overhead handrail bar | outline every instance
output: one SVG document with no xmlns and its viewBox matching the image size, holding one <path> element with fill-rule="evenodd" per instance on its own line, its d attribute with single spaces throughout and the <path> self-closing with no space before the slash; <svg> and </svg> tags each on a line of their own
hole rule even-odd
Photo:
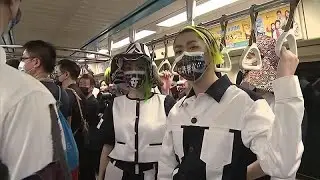
<svg viewBox="0 0 320 180">
<path fill-rule="evenodd" d="M 248 45 L 243 52 L 239 60 L 239 64 L 241 69 L 250 70 L 260 70 L 262 66 L 262 63 L 261 54 L 256 42 L 256 21 L 258 14 L 257 10 L 256 13 L 254 10 L 256 6 L 257 5 L 252 5 L 250 9 L 251 30 L 251 32 Z M 247 62 L 250 61 L 251 61 L 251 58 L 254 61 L 256 61 L 257 65 L 248 65 Z M 252 56 L 249 60 L 248 58 L 249 53 L 254 55 Z"/>
<path fill-rule="evenodd" d="M 93 51 L 86 50 L 73 48 L 62 47 L 56 46 L 56 48 L 55 46 L 56 50 L 61 51 L 70 51 L 74 52 L 83 53 L 92 54 L 106 57 L 110 58 L 110 55 L 97 52 Z M 23 46 L 21 45 L 0 45 L 0 47 L 7 48 L 23 48 Z"/>
<path fill-rule="evenodd" d="M 228 21 L 225 20 L 226 15 L 224 15 L 220 18 L 221 34 L 221 39 L 220 46 L 220 50 L 223 56 L 224 62 L 227 66 L 225 67 L 219 67 L 215 66 L 215 71 L 218 72 L 230 72 L 232 68 L 232 65 L 231 58 L 230 58 L 228 50 L 226 46 L 226 37 Z M 223 64 L 219 66 L 224 66 Z"/>
<path fill-rule="evenodd" d="M 295 11 L 300 1 L 301 0 L 291 0 L 290 3 L 290 8 L 289 17 L 287 21 L 287 23 L 284 29 L 284 31 L 277 40 L 275 50 L 278 57 L 280 57 L 281 49 L 286 40 L 289 46 L 290 51 L 297 56 L 298 56 L 298 52 L 296 39 L 295 34 L 293 28 L 294 21 L 294 17 Z"/>
</svg>

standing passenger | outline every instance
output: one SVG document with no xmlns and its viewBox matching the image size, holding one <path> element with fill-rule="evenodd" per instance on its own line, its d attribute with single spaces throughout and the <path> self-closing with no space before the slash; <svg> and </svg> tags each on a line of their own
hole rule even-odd
<svg viewBox="0 0 320 180">
<path fill-rule="evenodd" d="M 29 74 L 38 80 L 47 87 L 57 101 L 60 99 L 61 103 L 61 107 L 60 109 L 65 118 L 70 116 L 69 104 L 69 100 L 68 95 L 65 90 L 61 89 L 61 98 L 59 95 L 59 87 L 55 84 L 54 80 L 50 78 L 50 75 L 54 70 L 56 63 L 56 51 L 54 47 L 50 44 L 46 42 L 39 40 L 34 41 L 30 41 L 26 43 L 23 47 L 25 49 L 21 58 L 20 69 L 26 73 Z"/>
<path fill-rule="evenodd" d="M 243 82 L 240 84 L 244 87 L 247 87 L 247 89 L 254 90 L 267 101 L 273 112 L 281 112 L 281 106 L 276 106 L 275 97 L 273 93 L 275 91 L 272 86 L 273 81 L 277 79 L 277 72 L 278 66 L 280 59 L 276 54 L 275 49 L 276 42 L 273 38 L 266 36 L 260 36 L 257 40 L 257 44 L 262 56 L 262 68 L 257 71 L 249 71 L 244 75 Z M 258 164 L 258 161 L 255 162 L 248 167 L 248 174 L 247 179 L 256 179 L 264 174 L 261 168 Z M 286 115 L 297 112 L 295 111 L 286 111 L 281 116 L 277 117 L 278 120 L 282 120 L 282 118 L 286 118 L 283 121 L 287 119 Z M 306 130 L 306 125 L 305 127 L 306 120 L 303 120 L 302 125 L 302 135 L 304 135 Z M 291 180 L 295 180 L 296 171 L 289 179 Z M 301 146 L 298 148 L 303 148 L 302 143 L 300 142 Z M 256 161 L 256 158 L 252 159 Z M 287 81 L 288 83 L 292 81 Z"/>
<path fill-rule="evenodd" d="M 79 87 L 83 93 L 86 97 L 86 103 L 87 119 L 89 127 L 90 137 L 90 143 L 86 146 L 85 147 L 85 166 L 87 166 L 86 170 L 86 174 L 88 174 L 88 178 L 95 179 L 96 172 L 98 172 L 98 166 L 100 158 L 101 150 L 95 143 L 92 143 L 92 141 L 95 141 L 97 134 L 97 127 L 99 120 L 98 113 L 99 115 L 99 103 L 92 93 L 93 90 L 95 85 L 95 81 L 93 77 L 89 74 L 85 74 L 80 77 L 79 82 Z"/>
<path fill-rule="evenodd" d="M 84 152 L 86 140 L 88 140 L 88 125 L 86 119 L 87 119 L 86 108 L 86 98 L 83 94 L 81 90 L 76 83 L 77 80 L 80 73 L 80 68 L 75 62 L 70 60 L 65 59 L 59 61 L 57 65 L 57 80 L 67 92 L 69 97 L 69 101 L 71 108 L 71 117 L 68 118 L 71 125 L 71 128 L 74 135 L 75 140 L 77 144 L 79 153 L 79 172 L 80 170 L 79 180 L 91 180 L 89 174 L 87 174 L 85 159 L 85 150 Z"/>
<path fill-rule="evenodd" d="M 246 180 L 247 176 L 248 157 L 252 152 L 256 154 L 262 170 L 271 176 L 282 178 L 291 177 L 298 169 L 303 149 L 301 149 L 301 124 L 304 108 L 303 99 L 298 80 L 294 75 L 298 62 L 298 58 L 289 51 L 282 49 L 280 62 L 277 74 L 277 79 L 272 82 L 275 95 L 275 106 L 282 110 L 273 112 L 266 101 L 251 91 L 243 90 L 232 84 L 226 75 L 219 78 L 215 75 L 215 65 L 223 63 L 223 59 L 213 35 L 206 28 L 189 26 L 183 29 L 176 38 L 174 42 L 174 49 L 176 57 L 176 72 L 188 81 L 192 87 L 191 91 L 173 107 L 168 118 L 168 127 L 164 140 L 159 165 L 159 180 L 194 180 Z M 284 114 L 287 118 L 281 118 Z"/>
<path fill-rule="evenodd" d="M 129 94 L 114 98 L 112 105 L 107 107 L 104 117 L 106 124 L 104 139 L 105 144 L 101 155 L 99 176 L 99 180 L 152 180 L 156 179 L 158 168 L 159 155 L 166 126 L 167 115 L 175 101 L 169 96 L 152 93 L 151 90 L 153 84 L 154 76 L 152 68 L 152 61 L 147 47 L 144 44 L 134 43 L 128 46 L 127 51 L 114 57 L 113 61 L 115 60 L 119 66 L 119 70 L 123 71 L 126 80 L 130 87 Z"/>
<path fill-rule="evenodd" d="M 0 48 L 1 59 L 0 60 L 0 154 L 0 180 L 20 180 L 22 179 L 35 180 L 40 178 L 55 180 L 70 180 L 70 175 L 67 170 L 67 166 L 62 143 L 55 104 L 55 100 L 46 87 L 37 80 L 26 74 L 22 73 L 11 67 L 5 64 L 5 52 L 3 48 Z M 17 24 L 21 15 L 19 8 L 21 0 L 0 0 L 0 34 L 12 29 L 13 25 Z"/>
</svg>

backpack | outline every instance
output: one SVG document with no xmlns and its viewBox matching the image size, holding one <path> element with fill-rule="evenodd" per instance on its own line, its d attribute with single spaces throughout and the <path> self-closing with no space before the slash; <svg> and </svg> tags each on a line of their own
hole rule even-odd
<svg viewBox="0 0 320 180">
<path fill-rule="evenodd" d="M 67 163 L 69 170 L 71 172 L 73 179 L 72 177 L 73 180 L 78 179 L 78 175 L 79 159 L 79 154 L 76 142 L 75 141 L 71 128 L 68 122 L 60 110 L 61 100 L 61 88 L 62 87 L 58 86 L 59 90 L 59 97 L 57 103 L 58 117 L 60 121 L 62 127 L 65 147 L 65 155 Z"/>
</svg>

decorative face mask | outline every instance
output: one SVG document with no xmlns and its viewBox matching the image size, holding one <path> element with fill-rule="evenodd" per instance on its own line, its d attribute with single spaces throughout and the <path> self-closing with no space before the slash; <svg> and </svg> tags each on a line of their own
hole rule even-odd
<svg viewBox="0 0 320 180">
<path fill-rule="evenodd" d="M 142 86 L 146 78 L 146 71 L 126 71 L 124 72 L 125 78 L 128 84 L 131 88 L 138 89 Z"/>
<path fill-rule="evenodd" d="M 189 81 L 196 81 L 203 75 L 207 68 L 207 66 L 205 62 L 204 53 L 205 52 L 184 52 L 183 54 L 176 58 L 176 59 L 174 63 L 175 65 L 173 71 L 177 72 L 177 73 L 185 79 Z"/>
<path fill-rule="evenodd" d="M 260 70 L 256 71 L 250 71 L 245 75 L 243 79 L 243 83 L 247 83 L 251 86 L 260 90 L 271 92 L 273 92 L 272 83 L 276 78 L 278 64 L 280 59 L 276 54 L 275 51 L 275 46 L 276 42 L 272 37 L 264 36 L 259 36 L 257 39 L 257 44 L 262 56 L 262 67 Z"/>
</svg>

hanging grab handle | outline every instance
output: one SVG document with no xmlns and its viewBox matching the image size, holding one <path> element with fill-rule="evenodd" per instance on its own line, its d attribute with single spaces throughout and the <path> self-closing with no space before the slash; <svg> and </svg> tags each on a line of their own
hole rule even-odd
<svg viewBox="0 0 320 180">
<path fill-rule="evenodd" d="M 258 14 L 258 12 L 255 12 L 255 6 L 257 5 L 252 5 L 250 9 L 251 28 L 251 32 L 249 42 L 249 44 L 242 54 L 240 58 L 239 64 L 241 69 L 250 70 L 257 70 L 261 69 L 262 65 L 261 53 L 260 52 L 256 43 L 256 21 Z M 252 65 L 252 63 L 247 63 L 252 61 L 256 61 L 257 63 L 256 65 Z M 253 57 L 249 59 L 248 58 L 249 53 L 253 55 Z"/>
<path fill-rule="evenodd" d="M 281 49 L 286 40 L 288 44 L 290 51 L 297 56 L 298 56 L 297 44 L 296 39 L 293 28 L 294 19 L 294 15 L 296 8 L 298 5 L 300 1 L 301 0 L 291 0 L 290 3 L 290 8 L 289 17 L 283 33 L 281 34 L 276 43 L 276 45 L 275 50 L 278 57 L 280 57 Z"/>
<path fill-rule="evenodd" d="M 172 67 L 168 59 L 168 41 L 165 37 L 166 40 L 164 42 L 164 48 L 165 50 L 164 55 L 164 59 L 160 64 L 158 68 L 158 72 L 161 77 L 163 74 L 164 73 L 160 71 L 161 69 L 165 64 L 168 65 L 168 66 L 170 73 L 174 73 L 172 71 Z"/>
<path fill-rule="evenodd" d="M 228 22 L 227 20 L 226 22 L 226 15 L 224 15 L 220 18 L 221 32 L 222 30 L 221 37 L 220 50 L 223 56 L 225 65 L 225 64 L 227 65 L 223 67 L 219 67 L 215 66 L 215 71 L 218 72 L 230 72 L 232 68 L 232 64 L 231 59 L 229 55 L 228 49 L 226 47 L 226 30 Z"/>
</svg>

